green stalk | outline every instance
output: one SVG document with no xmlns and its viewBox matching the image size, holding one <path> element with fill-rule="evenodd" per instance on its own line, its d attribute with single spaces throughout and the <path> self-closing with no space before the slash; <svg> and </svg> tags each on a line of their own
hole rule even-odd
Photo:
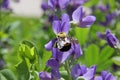
<svg viewBox="0 0 120 80">
<path fill-rule="evenodd" d="M 70 69 L 69 65 L 69 61 L 67 61 L 69 60 L 65 61 L 65 68 L 68 74 L 68 79 L 71 80 L 72 80 Z"/>
</svg>

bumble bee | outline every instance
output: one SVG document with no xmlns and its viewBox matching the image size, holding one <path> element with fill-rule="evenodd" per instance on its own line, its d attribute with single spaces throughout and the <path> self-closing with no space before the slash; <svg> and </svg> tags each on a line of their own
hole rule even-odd
<svg viewBox="0 0 120 80">
<path fill-rule="evenodd" d="M 61 32 L 57 34 L 56 48 L 58 48 L 61 52 L 65 52 L 70 50 L 71 48 L 71 43 L 75 41 L 75 39 L 66 35 L 66 33 Z"/>
</svg>

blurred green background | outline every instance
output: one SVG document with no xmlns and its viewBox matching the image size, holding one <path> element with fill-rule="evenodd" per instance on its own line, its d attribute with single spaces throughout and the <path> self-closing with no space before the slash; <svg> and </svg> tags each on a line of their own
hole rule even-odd
<svg viewBox="0 0 120 80">
<path fill-rule="evenodd" d="M 47 23 L 46 21 L 48 16 L 43 12 L 42 13 L 40 18 L 40 16 L 36 17 L 14 16 L 14 14 L 8 11 L 1 11 L 0 14 L 0 59 L 4 61 L 3 65 L 4 66 L 0 67 L 0 80 L 26 80 L 21 74 L 25 74 L 29 71 L 25 70 L 29 67 L 28 66 L 24 66 L 22 62 L 22 66 L 23 65 L 20 69 L 18 66 L 21 60 L 20 56 L 19 55 L 19 51 L 20 43 L 25 40 L 26 40 L 33 44 L 37 48 L 37 52 L 39 57 L 37 65 L 37 67 L 36 71 L 39 72 L 45 70 L 50 70 L 46 68 L 46 62 L 51 56 L 51 52 L 46 51 L 44 47 L 45 44 L 49 41 L 55 37 L 56 37 L 52 30 L 50 21 Z M 120 15 L 119 17 L 115 19 L 116 25 L 101 26 L 98 22 L 100 21 L 104 21 L 105 19 L 105 14 L 96 9 L 93 14 L 95 15 L 97 20 L 96 20 L 95 24 L 93 24 L 91 28 L 87 29 L 79 28 L 78 27 L 74 28 L 73 32 L 71 31 L 70 30 L 70 35 L 71 35 L 78 39 L 79 42 L 83 51 L 83 56 L 81 56 L 77 62 L 81 64 L 84 64 L 88 66 L 95 65 L 97 66 L 97 73 L 99 73 L 103 70 L 107 70 L 114 74 L 117 78 L 119 80 L 120 74 L 120 50 L 114 49 L 110 47 L 109 46 L 105 40 L 102 40 L 97 37 L 97 32 L 102 32 L 103 34 L 108 27 L 110 29 L 112 33 L 114 33 L 119 40 L 120 40 L 120 36 L 119 38 L 120 32 Z M 110 12 L 116 11 L 119 5 L 115 4 L 120 1 L 118 0 L 104 0 L 103 3 L 104 4 L 109 3 L 111 8 L 110 7 Z M 85 6 L 88 7 L 97 6 L 99 2 L 99 0 L 90 0 L 89 2 L 85 3 L 84 7 Z M 23 70 L 23 72 L 19 74 L 16 69 L 16 65 L 20 70 Z M 32 79 L 35 80 L 40 80 L 38 79 Z M 61 70 L 63 70 L 62 67 Z M 19 78 L 22 77 L 24 78 Z M 1 61 L 0 63 L 1 65 Z"/>
</svg>

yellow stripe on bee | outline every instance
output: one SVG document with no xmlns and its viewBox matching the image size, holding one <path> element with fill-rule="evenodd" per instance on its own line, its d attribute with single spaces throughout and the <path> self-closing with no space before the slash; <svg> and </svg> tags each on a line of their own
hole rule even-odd
<svg viewBox="0 0 120 80">
<path fill-rule="evenodd" d="M 62 32 L 61 32 L 57 34 L 57 37 L 62 37 L 60 38 L 65 37 L 68 35 L 66 33 Z"/>
</svg>

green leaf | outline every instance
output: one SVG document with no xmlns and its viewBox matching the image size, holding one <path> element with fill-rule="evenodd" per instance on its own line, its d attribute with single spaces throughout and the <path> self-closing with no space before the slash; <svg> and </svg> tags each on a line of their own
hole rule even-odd
<svg viewBox="0 0 120 80">
<path fill-rule="evenodd" d="M 25 40 L 24 41 L 23 39 L 22 44 L 29 46 L 31 48 L 35 46 L 32 42 Z"/>
<path fill-rule="evenodd" d="M 98 0 L 89 0 L 86 4 L 85 2 L 85 6 L 90 7 L 93 5 L 95 5 L 100 1 Z"/>
<path fill-rule="evenodd" d="M 99 56 L 99 47 L 97 45 L 93 44 L 91 44 L 86 50 L 85 54 L 85 58 L 87 62 L 87 65 L 90 66 L 94 64 L 97 64 Z"/>
<path fill-rule="evenodd" d="M 30 80 L 39 80 L 39 76 L 38 76 L 37 72 L 33 71 L 30 76 L 31 77 Z"/>
<path fill-rule="evenodd" d="M 111 11 L 115 10 L 116 6 L 116 1 L 114 0 L 108 0 L 110 1 L 106 0 L 103 0 L 104 5 L 105 4 L 109 3 L 110 7 L 110 10 L 113 10 Z"/>
<path fill-rule="evenodd" d="M 51 55 L 51 51 L 47 51 L 45 49 L 42 57 L 42 61 L 41 59 L 42 63 L 41 66 L 41 70 L 44 70 L 46 66 L 46 63 L 50 58 L 52 54 Z"/>
<path fill-rule="evenodd" d="M 4 76 L 0 73 L 0 80 L 7 80 Z"/>
<path fill-rule="evenodd" d="M 103 48 L 100 54 L 99 60 L 99 64 L 102 64 L 107 60 L 113 55 L 114 49 L 110 48 L 112 47 L 107 46 Z"/>
<path fill-rule="evenodd" d="M 13 22 L 10 26 L 10 31 L 14 30 L 18 27 L 20 27 L 21 22 L 20 21 L 17 21 Z"/>
<path fill-rule="evenodd" d="M 68 78 L 68 74 L 67 71 L 60 71 L 61 76 L 66 80 L 70 79 Z"/>
<path fill-rule="evenodd" d="M 33 45 L 34 44 L 28 41 L 25 40 L 20 44 L 19 49 L 19 54 L 22 58 L 24 61 L 24 58 L 28 58 L 32 64 L 36 59 L 37 57 L 35 56 L 38 56 L 37 48 Z"/>
<path fill-rule="evenodd" d="M 29 75 L 29 69 L 25 61 L 22 61 L 16 65 L 16 69 L 19 75 L 19 80 L 28 80 L 29 78 L 30 73 Z"/>
<path fill-rule="evenodd" d="M 116 65 L 120 66 L 120 56 L 116 56 L 112 58 L 112 60 Z"/>
<path fill-rule="evenodd" d="M 109 59 L 105 61 L 101 64 L 97 65 L 97 71 L 100 72 L 103 70 L 104 70 L 111 66 L 113 62 L 111 61 L 113 60 Z"/>
<path fill-rule="evenodd" d="M 75 35 L 76 33 L 75 37 L 77 38 L 81 45 L 85 45 L 84 44 L 86 41 L 88 36 L 89 28 L 82 28 L 76 27 L 75 30 Z"/>
<path fill-rule="evenodd" d="M 16 78 L 12 71 L 11 71 L 8 69 L 4 69 L 0 71 L 1 75 L 2 73 L 1 78 L 3 74 L 4 78 L 6 78 L 6 80 L 16 80 Z"/>
</svg>

